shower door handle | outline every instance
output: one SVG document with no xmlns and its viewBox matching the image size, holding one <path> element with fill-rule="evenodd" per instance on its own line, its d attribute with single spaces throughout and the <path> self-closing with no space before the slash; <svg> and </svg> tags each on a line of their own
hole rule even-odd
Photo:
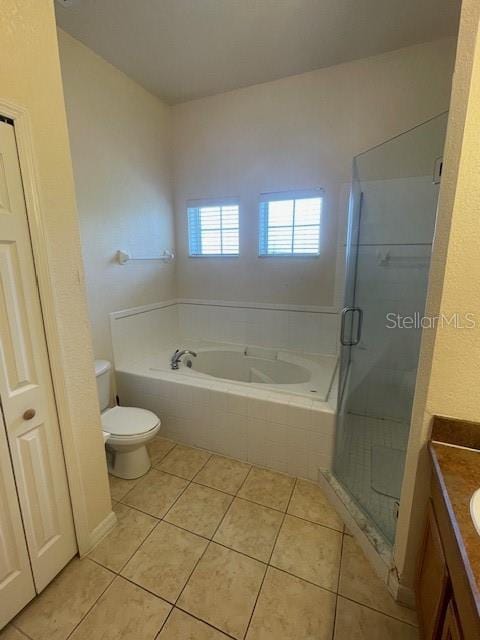
<svg viewBox="0 0 480 640">
<path fill-rule="evenodd" d="M 356 346 L 360 342 L 362 329 L 363 319 L 363 310 L 358 307 L 345 307 L 341 313 L 341 324 L 340 341 L 343 346 Z M 357 327 L 355 339 L 346 340 L 345 335 L 345 329 L 347 317 L 348 313 L 357 314 L 358 316 Z M 353 315 L 352 317 L 352 324 L 353 322 Z"/>
</svg>

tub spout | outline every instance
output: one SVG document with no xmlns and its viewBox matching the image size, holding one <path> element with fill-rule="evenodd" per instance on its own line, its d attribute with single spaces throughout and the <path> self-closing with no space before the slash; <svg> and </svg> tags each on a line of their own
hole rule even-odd
<svg viewBox="0 0 480 640">
<path fill-rule="evenodd" d="M 171 358 L 171 369 L 176 370 L 179 368 L 179 364 L 181 359 L 184 355 L 190 355 L 194 357 L 197 357 L 197 353 L 189 350 L 181 350 L 181 351 L 177 349 Z"/>
</svg>

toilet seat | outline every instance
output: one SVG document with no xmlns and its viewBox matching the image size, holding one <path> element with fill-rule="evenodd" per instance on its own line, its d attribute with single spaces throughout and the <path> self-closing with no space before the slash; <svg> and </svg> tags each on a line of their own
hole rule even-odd
<svg viewBox="0 0 480 640">
<path fill-rule="evenodd" d="M 128 439 L 135 437 L 143 436 L 148 434 L 160 425 L 160 420 L 153 412 L 140 408 L 119 406 L 115 406 L 106 410 L 101 416 L 102 426 L 102 430 L 113 436 L 115 440 Z"/>
</svg>

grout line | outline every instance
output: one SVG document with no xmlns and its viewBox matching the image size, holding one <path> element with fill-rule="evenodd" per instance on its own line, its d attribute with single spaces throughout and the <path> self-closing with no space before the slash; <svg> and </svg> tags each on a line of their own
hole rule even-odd
<svg viewBox="0 0 480 640">
<path fill-rule="evenodd" d="M 269 564 L 268 567 L 279 571 L 308 584 L 312 586 L 320 589 L 329 593 L 333 595 L 337 595 L 335 590 L 318 584 L 311 581 L 303 577 L 301 577 L 286 570 L 271 564 Z"/>
<path fill-rule="evenodd" d="M 248 478 L 252 472 L 255 466 L 251 465 L 244 479 L 240 485 L 236 493 L 235 492 L 235 496 L 238 496 L 240 492 L 243 488 L 246 483 Z"/>
<path fill-rule="evenodd" d="M 365 604 L 345 595 L 338 593 L 338 597 L 353 603 L 359 606 L 370 610 L 378 614 L 386 617 L 411 627 L 414 629 L 418 630 L 418 625 L 396 617 L 383 611 L 376 609 L 370 605 Z M 415 611 L 406 607 L 404 607 L 408 610 Z"/>
<path fill-rule="evenodd" d="M 147 473 L 142 476 L 138 478 L 137 478 L 135 483 L 118 501 L 122 503 L 123 503 L 123 501 L 141 482 L 145 480 L 152 469 L 155 469 L 155 466 L 152 464 L 150 468 L 147 472 Z M 158 462 L 162 461 L 170 451 L 172 451 L 176 448 L 177 444 L 176 442 L 173 447 L 161 458 Z"/>
<path fill-rule="evenodd" d="M 339 596 L 337 592 L 335 595 L 334 615 L 333 618 L 332 632 L 331 636 L 332 640 L 335 640 L 335 636 L 337 619 L 337 612 Z"/>
<path fill-rule="evenodd" d="M 128 582 L 134 586 L 150 594 L 151 595 L 173 607 L 175 606 L 173 602 L 159 595 L 150 588 L 140 584 L 134 581 L 133 579 L 123 575 L 119 575 L 118 577 Z"/>
<path fill-rule="evenodd" d="M 253 468 L 251 465 L 243 481 L 239 487 L 229 507 L 219 522 L 203 553 L 202 553 L 188 577 L 179 595 L 176 600 L 175 605 L 176 606 L 187 586 L 194 572 L 211 545 L 216 544 L 226 549 L 235 553 L 239 553 L 244 556 L 261 563 L 265 565 L 265 569 L 264 574 L 260 588 L 257 594 L 257 599 L 264 581 L 268 565 L 262 562 L 257 559 L 235 550 L 220 543 L 214 542 L 213 539 L 224 520 L 238 494 L 244 485 Z M 293 489 L 296 483 L 296 479 L 291 490 L 289 502 L 293 493 Z M 245 634 L 247 633 L 250 622 L 249 619 Z M 251 614 L 255 608 L 255 604 Z"/>
<path fill-rule="evenodd" d="M 139 544 L 134 551 L 123 564 L 118 571 L 111 568 L 103 564 L 99 561 L 94 558 L 87 555 L 86 557 L 100 566 L 115 574 L 115 575 L 125 578 L 121 573 L 133 557 L 153 533 L 158 526 L 162 520 L 160 519 L 156 519 L 156 522 L 152 528 Z M 141 513 L 145 513 L 140 511 L 139 511 Z"/>
<path fill-rule="evenodd" d="M 210 622 L 203 619 L 194 614 L 187 610 L 177 605 L 175 605 L 172 610 L 177 609 L 182 612 L 195 619 L 202 623 L 226 636 L 227 638 L 231 638 L 233 640 L 237 640 L 239 639 L 218 627 L 217 627 Z"/>
<path fill-rule="evenodd" d="M 208 541 L 206 545 L 204 550 L 199 557 L 192 570 L 189 574 L 186 580 L 175 601 L 174 606 L 176 606 L 187 586 L 192 576 L 200 562 L 204 556 L 212 541 Z M 174 526 L 176 525 L 171 525 Z"/>
<path fill-rule="evenodd" d="M 291 516 L 309 523 L 327 528 L 341 534 L 343 533 L 343 524 L 342 529 L 338 529 L 330 525 L 329 525 L 302 517 L 295 514 L 286 512 L 283 510 L 273 506 L 267 505 L 239 495 L 239 493 L 244 483 L 236 494 L 229 493 L 225 491 L 192 480 L 191 483 L 200 486 L 208 488 L 234 498 L 238 498 L 247 502 L 273 510 L 279 513 L 286 513 Z M 295 481 L 293 486 L 296 486 L 296 482 L 299 478 L 292 476 L 286 476 L 294 479 Z M 256 465 L 252 465 L 252 469 L 264 469 Z M 333 506 L 329 502 L 329 506 L 336 512 Z M 307 481 L 310 482 L 315 485 L 314 481 Z M 290 499 L 287 508 L 287 510 L 290 504 Z M 280 473 L 278 472 L 272 471 L 275 473 Z M 293 496 L 293 489 L 292 491 L 292 498 Z"/>
<path fill-rule="evenodd" d="M 338 575 L 336 592 L 339 593 L 341 575 L 342 571 L 342 563 L 344 550 L 345 538 L 345 533 L 342 533 L 341 545 L 340 552 L 340 557 Z"/>
<path fill-rule="evenodd" d="M 230 493 L 224 490 L 219 489 L 210 485 L 205 484 L 200 482 L 197 480 L 192 480 L 192 483 L 197 485 L 211 489 L 222 493 L 228 495 L 232 497 L 236 497 L 237 493 Z"/>
<path fill-rule="evenodd" d="M 188 480 L 162 471 L 159 472 L 164 474 L 181 480 L 187 483 L 185 486 L 174 500 L 173 502 L 161 516 L 155 515 L 141 509 L 131 504 L 122 502 L 125 506 L 135 509 L 140 512 L 155 518 L 160 521 L 164 519 L 164 518 L 170 510 L 176 503 L 185 492 L 188 487 L 192 482 Z"/>
<path fill-rule="evenodd" d="M 159 640 L 158 639 L 161 633 L 165 627 L 173 612 L 175 608 L 176 607 L 172 606 L 167 616 L 161 625 L 158 631 L 155 636 L 155 640 Z"/>
<path fill-rule="evenodd" d="M 151 530 L 140 543 L 136 548 L 134 552 L 131 554 L 127 560 L 118 571 L 118 575 L 121 575 L 121 571 L 122 572 L 133 557 L 153 533 L 158 526 L 162 520 L 158 520 L 152 528 Z"/>
<path fill-rule="evenodd" d="M 254 605 L 246 628 L 245 635 L 247 635 L 254 615 L 263 586 L 265 581 L 273 554 L 282 528 L 284 523 L 297 482 L 297 478 L 295 478 L 292 486 L 290 494 L 283 517 L 274 540 L 265 571 L 260 587 L 256 596 Z"/>
<path fill-rule="evenodd" d="M 345 534 L 343 530 L 342 535 L 340 554 L 339 568 L 337 582 L 336 595 L 335 600 L 334 615 L 332 633 L 332 640 L 334 640 L 336 626 L 337 612 L 339 593 L 340 582 L 342 569 L 342 563 L 344 546 Z"/>
<path fill-rule="evenodd" d="M 134 508 L 126 505 L 122 505 L 127 508 L 147 516 L 154 519 L 155 522 L 150 530 L 141 540 L 135 550 L 128 558 L 123 564 L 118 571 L 111 568 L 92 557 L 91 554 L 98 545 L 107 538 L 113 532 L 115 528 L 109 531 L 99 542 L 86 557 L 92 560 L 101 566 L 119 575 L 126 565 L 135 554 L 158 525 L 161 520 Z M 118 524 L 118 518 L 117 521 Z"/>
<path fill-rule="evenodd" d="M 192 478 L 186 478 L 178 474 L 163 469 L 154 465 L 151 467 L 164 473 L 178 477 L 191 483 L 196 476 L 201 472 L 211 458 L 213 454 L 205 450 L 194 447 L 188 447 L 184 445 L 179 445 L 182 446 L 199 451 L 204 451 L 209 454 L 205 461 L 198 470 L 194 474 Z M 163 458 L 154 464 L 159 464 L 163 463 L 170 454 L 177 446 L 177 445 L 169 451 Z"/>
<path fill-rule="evenodd" d="M 120 577 L 173 606 L 158 633 L 162 631 L 172 612 L 176 608 L 214 629 L 218 629 L 222 633 L 230 637 L 225 631 L 217 627 L 177 605 L 194 572 L 210 546 L 214 544 L 265 565 L 265 571 L 255 601 L 246 630 L 245 635 L 248 633 L 268 571 L 269 566 L 297 579 L 335 595 L 335 606 L 332 639 L 335 633 L 337 610 L 339 597 L 349 600 L 358 606 L 362 606 L 374 612 L 415 628 L 415 625 L 338 593 L 339 589 L 345 537 L 348 534 L 335 528 L 288 513 L 298 480 L 297 476 L 294 479 L 285 511 L 256 502 L 247 498 L 241 498 L 239 494 L 253 470 L 257 468 L 264 468 L 248 463 L 250 467 L 238 490 L 233 494 L 199 482 L 194 480 L 215 454 L 219 457 L 227 457 L 212 452 L 200 469 L 195 474 L 191 480 L 187 479 L 154 466 L 158 471 L 181 479 L 187 482 L 184 488 L 161 518 L 156 517 L 133 506 L 126 504 L 125 506 L 129 507 L 156 519 L 156 524 L 124 564 L 114 578 L 78 624 L 87 616 L 105 592 L 112 584 L 116 577 Z M 207 545 L 194 566 L 174 603 L 169 601 L 130 579 L 120 574 L 131 559 L 138 551 L 162 521 L 207 541 Z M 271 560 L 287 515 L 309 523 L 329 529 L 340 534 L 342 538 L 339 567 L 336 590 L 326 588 L 271 564 Z M 215 541 L 214 538 L 237 498 L 284 514 L 278 530 L 267 562 L 260 560 L 220 542 Z M 191 484 L 202 486 L 228 496 L 232 499 L 229 506 L 221 518 L 210 538 L 165 520 L 167 515 Z M 177 445 L 176 443 L 157 463 L 163 461 Z M 112 570 L 91 558 L 89 559 L 112 573 Z M 138 482 L 126 493 L 124 498 L 136 487 Z M 283 474 L 290 478 L 289 474 Z"/>
<path fill-rule="evenodd" d="M 79 622 L 75 626 L 70 633 L 66 636 L 66 640 L 71 637 L 76 630 L 90 614 L 96 606 L 99 601 L 112 585 L 114 581 L 118 578 L 118 575 L 108 570 L 111 573 L 113 573 L 113 578 L 106 587 L 99 595 L 95 600 L 91 606 L 81 618 Z"/>
<path fill-rule="evenodd" d="M 282 528 L 286 518 L 298 479 L 295 476 L 294 479 L 285 511 L 278 510 L 245 498 L 240 498 L 238 494 L 240 492 L 254 468 L 262 468 L 250 464 L 250 468 L 235 494 L 231 494 L 197 482 L 193 482 L 193 480 L 207 464 L 214 454 L 211 454 L 207 459 L 203 465 L 191 480 L 170 473 L 156 468 L 154 465 L 153 468 L 165 474 L 180 478 L 186 482 L 185 486 L 169 507 L 162 517 L 155 516 L 123 501 L 139 484 L 142 481 L 146 479 L 147 473 L 143 478 L 139 478 L 137 482 L 126 493 L 119 502 L 125 506 L 155 519 L 156 521 L 150 532 L 144 537 L 140 543 L 118 571 L 115 571 L 87 555 L 86 559 L 101 567 L 113 576 L 112 580 L 108 584 L 97 597 L 79 621 L 68 635 L 68 639 L 90 614 L 103 596 L 110 588 L 117 579 L 122 579 L 127 581 L 133 585 L 151 594 L 157 598 L 167 603 L 172 607 L 167 617 L 158 632 L 157 637 L 164 627 L 175 607 L 212 628 L 217 629 L 217 627 L 181 608 L 176 605 L 198 565 L 211 545 L 215 544 L 233 552 L 249 558 L 264 565 L 265 569 L 262 581 L 259 588 L 245 634 L 248 632 L 268 570 L 271 565 L 271 560 Z M 205 548 L 195 564 L 179 594 L 174 604 L 159 595 L 121 574 L 125 567 L 150 537 L 158 526 L 163 521 L 170 525 L 199 537 L 207 541 Z M 215 541 L 213 539 L 237 497 L 251 503 L 259 505 L 266 508 L 270 508 L 283 513 L 282 521 L 277 531 L 270 555 L 268 561 L 264 562 L 247 554 Z M 232 500 L 228 508 L 223 515 L 213 533 L 211 538 L 206 537 L 174 524 L 166 521 L 165 517 L 182 496 L 191 484 L 197 484 L 220 492 L 230 496 Z M 331 592 L 332 591 L 281 569 L 275 567 L 275 569 L 297 578 L 324 590 Z M 398 620 L 398 619 L 382 612 L 352 600 L 354 602 L 360 606 L 366 606 L 370 609 L 388 617 Z M 174 445 L 157 463 L 163 461 L 177 446 L 177 442 Z M 13 626 L 23 633 L 21 628 L 12 623 Z M 222 633 L 230 637 L 224 630 L 218 629 Z M 340 569 L 337 584 L 337 591 L 340 577 Z M 307 522 L 312 522 L 302 518 L 298 518 Z M 327 526 L 316 523 L 311 523 L 320 526 Z M 342 550 L 343 548 L 343 536 L 342 538 Z"/>
<path fill-rule="evenodd" d="M 14 621 L 15 617 L 14 619 L 7 623 L 5 627 L 1 629 L 0 633 L 2 633 L 7 630 L 9 625 L 16 629 L 20 633 L 24 635 L 28 640 L 33 640 L 33 638 L 26 633 L 17 626 Z M 17 614 L 18 616 L 23 610 L 23 609 Z M 25 607 L 25 609 L 28 605 L 28 603 Z"/>
</svg>

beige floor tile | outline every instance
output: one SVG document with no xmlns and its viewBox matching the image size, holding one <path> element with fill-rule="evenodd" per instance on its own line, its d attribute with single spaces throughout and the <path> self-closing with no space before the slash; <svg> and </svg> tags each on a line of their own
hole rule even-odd
<svg viewBox="0 0 480 640">
<path fill-rule="evenodd" d="M 158 518 L 162 518 L 175 501 L 180 495 L 188 484 L 186 480 L 162 472 L 156 469 L 151 469 L 123 499 L 124 503 L 139 509 Z"/>
<path fill-rule="evenodd" d="M 411 624 L 416 624 L 416 615 L 415 611 L 396 603 L 384 584 L 377 576 L 353 537 L 344 536 L 340 575 L 339 593 L 345 597 Z"/>
<path fill-rule="evenodd" d="M 202 622 L 180 610 L 175 608 L 168 619 L 157 640 L 228 640 L 227 636 L 208 625 Z"/>
<path fill-rule="evenodd" d="M 331 505 L 320 487 L 314 483 L 302 480 L 297 480 L 293 494 L 288 509 L 288 513 L 318 524 L 324 525 L 330 527 L 339 531 L 343 531 L 344 524 L 342 520 Z"/>
<path fill-rule="evenodd" d="M 156 528 L 128 563 L 122 571 L 122 575 L 170 602 L 174 603 L 180 594 L 196 564 L 208 544 L 207 540 L 165 522 L 160 522 Z"/>
<path fill-rule="evenodd" d="M 158 522 L 158 520 L 137 510 L 120 503 L 116 503 L 113 509 L 117 517 L 117 524 L 107 536 L 90 552 L 89 557 L 115 572 L 119 571 L 129 559 Z"/>
<path fill-rule="evenodd" d="M 93 608 L 72 635 L 70 640 L 154 640 L 171 610 L 171 606 L 162 600 L 118 576 L 113 583 L 97 602 Z"/>
<path fill-rule="evenodd" d="M 197 566 L 178 602 L 178 606 L 229 634 L 239 639 L 243 638 L 259 591 L 266 567 L 262 563 L 213 543 L 211 543 Z"/>
<path fill-rule="evenodd" d="M 231 459 L 218 456 L 212 456 L 201 471 L 194 477 L 194 482 L 232 494 L 236 494 L 244 481 L 251 466 L 245 463 Z"/>
<path fill-rule="evenodd" d="M 251 471 L 248 477 L 238 495 L 241 497 L 263 505 L 269 507 L 283 511 L 286 510 L 294 484 L 295 480 L 294 478 L 280 473 L 254 467 Z"/>
<path fill-rule="evenodd" d="M 339 596 L 337 606 L 334 640 L 418 640 L 418 633 L 417 628 L 387 616 L 383 614 L 343 598 Z"/>
<path fill-rule="evenodd" d="M 225 514 L 233 499 L 231 495 L 201 485 L 191 484 L 169 511 L 165 517 L 165 521 L 175 524 L 196 534 L 211 538 L 215 532 L 221 520 Z"/>
<path fill-rule="evenodd" d="M 158 469 L 190 480 L 199 472 L 211 456 L 211 454 L 205 451 L 180 445 L 177 445 L 160 463 L 156 465 Z"/>
<path fill-rule="evenodd" d="M 109 474 L 109 479 L 110 491 L 112 500 L 117 501 L 122 500 L 129 491 L 138 483 L 141 478 L 134 479 L 132 480 L 128 480 L 116 477 Z"/>
<path fill-rule="evenodd" d="M 268 562 L 279 530 L 283 519 L 283 514 L 280 512 L 236 497 L 214 537 L 215 541 L 264 562 Z"/>
<path fill-rule="evenodd" d="M 89 559 L 74 559 L 67 566 L 43 592 L 15 618 L 14 625 L 34 640 L 64 640 L 81 620 L 114 578 L 114 574 Z"/>
<path fill-rule="evenodd" d="M 157 436 L 147 444 L 147 448 L 150 458 L 152 465 L 154 466 L 160 462 L 175 446 L 176 443 L 170 440 Z"/>
<path fill-rule="evenodd" d="M 340 564 L 342 534 L 334 530 L 287 515 L 280 531 L 271 560 L 272 565 L 325 588 L 336 591 L 337 587 Z"/>
<path fill-rule="evenodd" d="M 269 566 L 247 635 L 247 640 L 331 640 L 333 631 L 336 599 L 334 594 Z"/>
<path fill-rule="evenodd" d="M 0 631 L 0 640 L 29 640 L 28 637 L 11 625 L 9 625 Z"/>
</svg>

